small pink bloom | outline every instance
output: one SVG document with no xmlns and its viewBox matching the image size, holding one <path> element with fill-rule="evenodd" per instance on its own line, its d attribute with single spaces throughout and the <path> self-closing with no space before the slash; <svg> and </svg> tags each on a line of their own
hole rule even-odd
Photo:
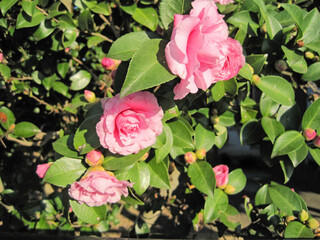
<svg viewBox="0 0 320 240">
<path fill-rule="evenodd" d="M 2 62 L 4 57 L 3 58 L 3 54 L 4 53 L 0 52 L 0 64 Z"/>
<path fill-rule="evenodd" d="M 93 103 L 95 101 L 96 97 L 94 92 L 88 90 L 84 90 L 84 95 L 85 99 L 90 103 Z"/>
<path fill-rule="evenodd" d="M 104 157 L 100 151 L 96 150 L 93 150 L 88 153 L 87 154 L 85 160 L 87 164 L 91 166 L 95 166 L 101 164 L 103 162 L 104 158 Z"/>
<path fill-rule="evenodd" d="M 318 148 L 320 148 L 320 136 L 318 136 L 313 140 L 313 144 Z"/>
<path fill-rule="evenodd" d="M 217 165 L 217 166 L 213 168 L 213 170 L 215 174 L 216 182 L 216 186 L 219 187 L 225 186 L 228 182 L 229 178 L 228 180 L 229 169 L 227 165 L 226 165 L 220 164 L 222 165 Z"/>
<path fill-rule="evenodd" d="M 206 90 L 215 82 L 223 80 L 227 80 L 235 76 L 245 63 L 245 59 L 242 53 L 242 48 L 239 42 L 228 37 L 228 27 L 223 19 L 223 15 L 219 14 L 215 3 L 211 0 L 196 0 L 192 2 L 193 8 L 189 15 L 184 15 L 174 14 L 174 28 L 171 37 L 171 41 L 166 45 L 165 53 L 168 66 L 172 73 L 177 75 L 181 78 L 181 82 L 174 87 L 175 99 L 182 99 L 189 93 L 196 93 L 199 89 Z"/>
<path fill-rule="evenodd" d="M 47 171 L 51 165 L 53 163 L 46 163 L 44 164 L 38 164 L 37 167 L 36 174 L 37 174 L 39 178 L 44 178 L 45 175 Z"/>
<path fill-rule="evenodd" d="M 85 203 L 86 204 L 91 207 L 94 206 L 99 206 L 103 205 L 107 203 L 115 203 L 120 200 L 122 195 L 126 197 L 128 195 L 128 191 L 127 187 L 132 187 L 133 183 L 129 183 L 128 181 L 121 181 L 114 177 L 115 176 L 110 176 L 107 172 L 101 171 L 94 171 L 89 173 L 86 177 L 77 182 L 72 183 L 68 192 L 70 196 L 81 204 Z"/>
<path fill-rule="evenodd" d="M 303 134 L 306 140 L 309 141 L 313 140 L 317 135 L 316 131 L 314 129 L 308 128 L 304 130 Z"/>
<path fill-rule="evenodd" d="M 104 69 L 109 70 L 113 70 L 117 68 L 121 61 L 120 60 L 116 60 L 109 58 L 104 57 L 101 62 L 102 65 Z"/>
<path fill-rule="evenodd" d="M 214 0 L 215 2 L 221 4 L 221 5 L 225 5 L 235 2 L 232 0 Z"/>
<path fill-rule="evenodd" d="M 70 48 L 68 46 L 66 49 L 65 47 L 65 52 L 68 53 L 70 52 Z"/>
<path fill-rule="evenodd" d="M 149 92 L 140 91 L 126 96 L 122 98 L 120 98 L 119 94 L 111 98 L 106 99 L 102 99 L 102 107 L 104 111 L 102 116 L 96 127 L 97 134 L 99 137 L 101 145 L 113 153 L 118 153 L 122 155 L 128 155 L 133 153 L 137 153 L 142 149 L 146 148 L 154 144 L 156 137 L 162 133 L 163 125 L 161 120 L 163 116 L 163 111 L 158 104 L 155 96 Z"/>
<path fill-rule="evenodd" d="M 195 153 L 193 152 L 187 152 L 184 157 L 186 162 L 190 164 L 194 163 L 197 159 L 197 157 Z"/>
</svg>

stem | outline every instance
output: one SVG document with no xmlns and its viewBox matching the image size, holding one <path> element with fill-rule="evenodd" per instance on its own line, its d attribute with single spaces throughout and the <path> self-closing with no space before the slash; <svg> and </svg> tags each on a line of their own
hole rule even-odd
<svg viewBox="0 0 320 240">
<path fill-rule="evenodd" d="M 113 40 L 108 38 L 108 37 L 105 36 L 99 33 L 91 33 L 91 35 L 96 36 L 98 36 L 102 38 L 111 43 L 113 42 Z"/>
<path fill-rule="evenodd" d="M 47 16 L 49 16 L 49 15 L 46 11 L 41 8 L 37 6 L 35 7 L 42 13 Z M 54 21 L 58 23 L 60 21 L 56 19 L 57 18 L 52 18 Z"/>
</svg>

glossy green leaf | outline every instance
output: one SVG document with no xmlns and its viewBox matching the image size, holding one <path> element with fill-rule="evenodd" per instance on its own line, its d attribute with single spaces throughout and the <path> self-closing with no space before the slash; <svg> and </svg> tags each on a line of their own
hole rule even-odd
<svg viewBox="0 0 320 240">
<path fill-rule="evenodd" d="M 307 63 L 305 59 L 303 54 L 301 52 L 295 51 L 289 49 L 284 46 L 281 46 L 286 58 L 287 58 L 287 62 L 290 68 L 294 71 L 302 74 L 307 72 L 308 68 Z"/>
<path fill-rule="evenodd" d="M 247 144 L 254 144 L 261 140 L 263 135 L 263 130 L 260 123 L 256 120 L 251 120 L 247 122 L 241 127 L 240 134 L 240 141 L 242 145 Z"/>
<path fill-rule="evenodd" d="M 273 158 L 277 156 L 284 155 L 290 153 L 299 149 L 304 142 L 304 138 L 299 132 L 294 130 L 290 130 L 283 133 L 277 138 L 274 144 L 271 156 L 271 158 Z"/>
<path fill-rule="evenodd" d="M 259 74 L 263 67 L 266 61 L 267 55 L 261 54 L 256 54 L 252 55 L 246 56 L 246 62 L 251 65 L 254 70 L 254 74 Z"/>
<path fill-rule="evenodd" d="M 229 204 L 225 212 L 220 213 L 219 218 L 219 219 L 225 226 L 234 231 L 241 225 L 240 222 L 235 222 L 234 218 L 235 219 L 239 219 L 239 212 L 236 208 Z"/>
<path fill-rule="evenodd" d="M 1 76 L 5 79 L 7 79 L 11 77 L 11 69 L 6 65 L 0 63 L 0 76 Z"/>
<path fill-rule="evenodd" d="M 74 137 L 74 143 L 73 143 L 75 148 L 81 155 L 89 152 L 99 147 L 100 146 L 100 142 L 96 132 L 96 125 L 100 120 L 101 115 L 100 114 L 96 114 L 85 119 L 81 124 L 77 130 Z"/>
<path fill-rule="evenodd" d="M 101 2 L 97 3 L 96 1 L 84 1 L 85 3 L 89 8 L 92 12 L 105 15 L 108 16 L 110 15 L 110 8 L 111 10 L 109 3 L 105 2 Z"/>
<path fill-rule="evenodd" d="M 4 127 L 7 131 L 11 125 L 15 123 L 15 116 L 13 112 L 8 108 L 4 106 L 3 106 L 1 107 L 0 108 L 0 113 L 5 114 L 6 118 L 6 119 L 5 123 L 2 119 L 2 121 L 0 121 L 1 126 Z"/>
<path fill-rule="evenodd" d="M 276 119 L 284 126 L 286 130 L 294 130 L 299 128 L 301 121 L 301 113 L 299 108 L 297 104 L 292 105 L 294 106 L 282 106 L 280 107 L 276 116 Z"/>
<path fill-rule="evenodd" d="M 316 148 L 314 149 L 309 147 L 309 151 L 311 155 L 317 164 L 320 166 L 320 149 Z"/>
<path fill-rule="evenodd" d="M 223 82 L 224 81 L 217 81 L 219 82 L 215 83 L 211 89 L 211 93 L 213 100 L 217 102 L 223 97 L 224 97 L 224 96 L 226 92 L 225 93 L 225 88 Z"/>
<path fill-rule="evenodd" d="M 68 72 L 69 68 L 69 63 L 67 62 L 60 62 L 62 63 L 58 63 L 57 66 L 57 70 L 59 74 L 62 78 L 66 78 L 65 77 Z"/>
<path fill-rule="evenodd" d="M 88 37 L 88 41 L 87 44 L 88 48 L 91 48 L 98 45 L 100 43 L 104 42 L 105 40 L 105 39 L 99 36 L 90 36 L 92 37 Z"/>
<path fill-rule="evenodd" d="M 259 26 L 252 18 L 249 11 L 241 11 L 234 13 L 229 19 L 228 17 L 227 22 L 239 28 L 242 28 L 247 29 L 249 25 L 256 33 L 256 31 L 259 27 Z M 242 71 L 240 70 L 239 74 L 242 76 L 240 73 Z M 250 72 L 251 74 L 251 71 Z M 248 73 L 249 75 L 249 72 Z"/>
<path fill-rule="evenodd" d="M 6 12 L 12 8 L 10 7 L 12 7 L 19 1 L 17 0 L 2 0 L 0 3 L 0 8 L 3 16 L 5 16 Z"/>
<path fill-rule="evenodd" d="M 167 124 L 163 124 L 163 131 L 165 134 L 165 142 L 160 148 L 156 149 L 155 150 L 155 155 L 156 163 L 160 163 L 170 152 L 173 145 L 173 136 L 172 132 L 170 128 Z"/>
<path fill-rule="evenodd" d="M 17 123 L 14 129 L 14 135 L 18 137 L 23 137 L 27 138 L 32 137 L 41 131 L 37 126 L 30 122 L 24 121 Z"/>
<path fill-rule="evenodd" d="M 220 150 L 223 147 L 227 140 L 228 135 L 227 128 L 221 125 L 217 124 L 215 124 L 214 127 L 216 131 L 215 144 Z"/>
<path fill-rule="evenodd" d="M 162 0 L 159 7 L 160 17 L 161 21 L 164 26 L 165 29 L 168 29 L 173 21 L 175 13 L 176 14 L 183 14 L 187 12 L 187 11 L 191 9 L 191 1 L 189 0 L 174 0 L 176 1 L 168 0 Z"/>
<path fill-rule="evenodd" d="M 36 7 L 38 1 L 37 0 L 35 1 L 22 0 L 21 5 L 22 5 L 22 9 L 31 17 L 32 17 L 35 11 Z"/>
<path fill-rule="evenodd" d="M 191 183 L 200 191 L 206 194 L 211 197 L 215 196 L 214 195 L 215 184 L 216 184 L 214 173 L 210 164 L 204 161 L 197 161 L 188 166 L 188 172 L 187 170 L 188 175 L 191 179 Z"/>
<path fill-rule="evenodd" d="M 207 198 L 205 202 L 204 209 L 204 222 L 207 223 L 208 223 L 217 219 L 222 212 L 226 211 L 228 204 L 229 203 L 227 194 L 225 193 L 221 190 L 217 188 L 218 189 L 215 189 L 213 197 L 209 196 Z"/>
<path fill-rule="evenodd" d="M 155 9 L 151 7 L 147 7 L 143 8 L 137 7 L 132 15 L 132 18 L 136 21 L 142 25 L 146 26 L 148 28 L 152 31 L 156 31 L 158 24 L 158 15 Z"/>
<path fill-rule="evenodd" d="M 302 124 L 302 129 L 306 129 L 308 128 L 315 129 L 319 129 L 320 113 L 320 99 L 318 99 L 310 105 L 306 111 L 303 116 L 301 126 Z"/>
<path fill-rule="evenodd" d="M 89 10 L 84 10 L 79 16 L 78 20 L 79 28 L 83 31 L 89 31 L 89 32 L 93 30 L 94 26 L 94 21 Z"/>
<path fill-rule="evenodd" d="M 316 27 L 320 25 L 320 15 L 318 10 L 316 9 L 318 8 L 313 8 L 312 10 L 305 15 L 301 24 L 301 28 L 303 33 L 303 37 L 302 38 L 304 43 L 306 44 L 312 42 L 318 35 L 320 30 L 318 29 L 320 28 Z"/>
<path fill-rule="evenodd" d="M 151 148 L 147 148 L 140 151 L 136 154 L 131 154 L 126 156 L 118 155 L 114 155 L 105 157 L 103 164 L 103 167 L 108 170 L 117 170 L 125 168 L 131 166 L 137 162 L 138 162 L 140 158 L 144 156 L 150 149 Z"/>
<path fill-rule="evenodd" d="M 107 213 L 107 205 L 104 205 L 96 207 L 89 207 L 88 205 L 84 204 L 80 204 L 76 201 L 74 200 L 70 200 L 69 202 L 72 209 L 78 218 L 87 223 L 94 224 L 96 224 L 106 219 Z"/>
<path fill-rule="evenodd" d="M 144 162 L 137 162 L 129 171 L 129 175 L 130 181 L 134 183 L 133 188 L 138 195 L 140 195 L 145 192 L 148 187 L 149 187 L 150 181 L 150 171 L 146 163 Z"/>
<path fill-rule="evenodd" d="M 315 40 L 309 43 L 305 44 L 304 43 L 304 47 L 308 48 L 309 49 L 318 53 L 319 55 L 320 53 L 320 41 Z"/>
<path fill-rule="evenodd" d="M 212 148 L 215 142 L 215 136 L 214 132 L 209 130 L 205 128 L 200 124 L 198 124 L 195 129 L 195 143 L 196 149 L 200 149 L 204 148 L 206 151 L 207 152 Z"/>
<path fill-rule="evenodd" d="M 168 123 L 167 123 L 171 130 L 173 135 L 173 146 L 184 148 L 189 148 L 194 149 L 194 145 L 193 143 L 192 136 L 189 131 L 188 128 L 187 124 L 180 120 L 172 122 Z"/>
<path fill-rule="evenodd" d="M 235 119 L 235 114 L 233 112 L 226 110 L 223 114 L 219 116 L 219 124 L 226 127 L 234 126 L 236 122 Z"/>
<path fill-rule="evenodd" d="M 45 18 L 45 15 L 37 9 L 35 9 L 35 11 L 32 17 L 28 16 L 25 12 L 21 12 L 18 16 L 16 25 L 16 29 L 18 29 L 32 27 L 39 25 Z"/>
<path fill-rule="evenodd" d="M 84 70 L 81 70 L 79 71 L 70 77 L 71 83 L 70 89 L 74 91 L 78 91 L 84 89 L 89 83 L 91 79 L 91 74 L 88 72 Z"/>
<path fill-rule="evenodd" d="M 252 79 L 252 73 L 251 66 L 250 68 L 248 63 L 246 63 L 240 70 L 238 74 L 239 75 L 244 78 L 250 81 L 251 83 Z"/>
<path fill-rule="evenodd" d="M 270 39 L 274 39 L 278 33 L 282 30 L 282 27 L 278 20 L 271 14 L 268 12 L 266 12 L 262 11 L 261 14 L 262 14 L 265 21 L 267 32 L 268 36 L 269 34 Z"/>
<path fill-rule="evenodd" d="M 60 155 L 72 158 L 78 158 L 78 152 L 74 149 L 73 144 L 73 135 L 66 135 L 61 138 L 55 141 L 52 145 L 54 150 Z"/>
<path fill-rule="evenodd" d="M 167 43 L 166 41 L 159 39 L 150 39 L 152 40 L 145 41 L 142 48 L 139 49 L 134 55 L 130 63 L 128 71 L 127 76 L 121 90 L 121 97 L 125 96 L 131 93 L 150 88 L 164 83 L 172 80 L 175 76 L 170 73 L 168 69 L 164 52 L 165 47 Z"/>
<path fill-rule="evenodd" d="M 302 79 L 306 81 L 316 81 L 320 79 L 320 62 L 315 62 L 317 63 L 314 63 L 310 66 L 309 67 L 305 74 L 303 74 Z"/>
<path fill-rule="evenodd" d="M 260 99 L 260 105 L 259 103 L 261 115 L 266 117 L 270 117 L 276 114 L 276 113 L 279 108 L 280 104 L 272 100 L 271 98 L 264 94 L 263 93 Z"/>
<path fill-rule="evenodd" d="M 265 132 L 273 144 L 277 136 L 284 132 L 285 130 L 282 124 L 275 119 L 274 119 L 267 117 L 263 117 L 261 120 L 261 124 Z"/>
<path fill-rule="evenodd" d="M 244 188 L 246 184 L 247 179 L 242 170 L 243 169 L 238 168 L 229 173 L 229 177 L 228 184 L 232 185 L 235 189 L 235 190 L 236 191 L 231 194 L 236 194 L 242 191 Z"/>
<path fill-rule="evenodd" d="M 34 32 L 33 37 L 38 41 L 43 39 L 47 37 L 52 33 L 54 32 L 55 28 L 51 25 L 51 21 L 49 20 L 43 20 L 40 24 L 37 30 Z"/>
<path fill-rule="evenodd" d="M 86 169 L 82 164 L 80 159 L 76 159 L 67 157 L 62 157 L 54 162 L 49 168 L 45 175 L 44 180 L 44 181 L 58 186 L 65 187 L 69 184 L 71 184 L 77 180 L 85 171 Z"/>
<path fill-rule="evenodd" d="M 288 81 L 281 77 L 277 76 L 273 76 L 269 76 L 261 77 L 261 80 L 257 85 L 258 88 L 273 100 L 283 105 L 293 105 L 295 101 L 295 97 L 293 89 L 291 85 Z"/>
<path fill-rule="evenodd" d="M 308 147 L 306 143 L 304 142 L 301 146 L 301 147 L 297 149 L 297 150 L 290 153 L 288 153 L 288 155 L 294 167 L 296 167 L 307 157 L 308 151 Z"/>
<path fill-rule="evenodd" d="M 290 221 L 286 228 L 284 232 L 284 236 L 286 239 L 290 239 L 292 238 L 297 239 L 295 238 L 304 239 L 310 239 L 314 238 L 314 234 L 313 234 L 312 230 L 302 223 L 297 221 L 292 221 L 291 223 Z"/>
<path fill-rule="evenodd" d="M 268 205 L 272 203 L 272 201 L 269 194 L 268 189 L 269 185 L 268 184 L 264 184 L 256 193 L 255 198 L 255 205 L 257 206 L 264 205 Z"/>
<path fill-rule="evenodd" d="M 285 159 L 279 161 L 280 165 L 284 175 L 284 183 L 287 183 L 290 179 L 293 173 L 294 169 L 294 167 L 292 163 L 289 159 L 285 158 Z"/>
<path fill-rule="evenodd" d="M 150 173 L 150 185 L 157 188 L 162 189 L 170 189 L 170 183 L 168 169 L 166 164 L 163 160 L 159 163 L 157 163 L 155 158 L 154 158 L 146 165 L 149 167 Z"/>
</svg>

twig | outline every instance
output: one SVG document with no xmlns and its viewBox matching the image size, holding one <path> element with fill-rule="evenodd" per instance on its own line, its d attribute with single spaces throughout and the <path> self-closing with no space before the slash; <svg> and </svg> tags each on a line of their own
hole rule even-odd
<svg viewBox="0 0 320 240">
<path fill-rule="evenodd" d="M 99 17 L 109 26 L 111 26 L 110 22 L 108 21 L 106 17 L 102 14 L 99 14 Z"/>
<path fill-rule="evenodd" d="M 31 77 L 22 77 L 18 78 L 14 77 L 12 77 L 8 79 L 7 82 L 10 82 L 14 80 L 24 81 L 27 80 L 33 80 L 33 78 Z"/>
<path fill-rule="evenodd" d="M 46 11 L 41 8 L 37 6 L 35 7 L 42 13 L 47 16 L 49 16 L 49 15 Z M 57 18 L 52 18 L 54 21 L 58 23 L 60 21 L 56 19 Z"/>
<path fill-rule="evenodd" d="M 91 33 L 91 35 L 96 36 L 98 36 L 102 38 L 111 43 L 113 42 L 113 40 L 108 38 L 108 37 L 105 36 L 99 33 Z"/>
</svg>

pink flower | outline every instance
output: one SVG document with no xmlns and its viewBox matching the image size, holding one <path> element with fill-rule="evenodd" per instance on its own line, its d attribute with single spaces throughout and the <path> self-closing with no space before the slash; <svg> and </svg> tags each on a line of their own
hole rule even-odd
<svg viewBox="0 0 320 240">
<path fill-rule="evenodd" d="M 119 65 L 121 61 L 120 60 L 116 60 L 109 58 L 104 57 L 101 62 L 102 65 L 104 69 L 108 70 L 112 70 L 116 69 L 118 65 Z"/>
<path fill-rule="evenodd" d="M 104 157 L 100 151 L 96 150 L 93 150 L 88 153 L 87 154 L 85 160 L 87 164 L 91 166 L 95 166 L 101 164 L 103 162 L 104 158 Z"/>
<path fill-rule="evenodd" d="M 227 165 L 220 164 L 222 165 L 217 165 L 217 166 L 213 168 L 213 170 L 215 174 L 216 181 L 216 185 L 217 187 L 221 187 L 225 186 L 228 182 L 229 178 L 228 180 L 229 169 Z"/>
<path fill-rule="evenodd" d="M 309 141 L 314 140 L 312 139 L 316 138 L 317 134 L 315 130 L 310 128 L 308 128 L 304 130 L 303 134 L 306 140 Z"/>
<path fill-rule="evenodd" d="M 174 17 L 174 28 L 171 36 L 171 40 L 166 47 L 165 52 L 168 65 L 172 73 L 177 75 L 181 78 L 181 82 L 175 86 L 174 91 L 175 95 L 174 99 L 182 99 L 189 93 L 196 93 L 199 88 L 204 90 L 208 89 L 210 85 L 220 80 L 226 80 L 236 75 L 245 62 L 245 58 L 242 54 L 242 48 L 240 44 L 234 40 L 228 39 L 228 29 L 227 25 L 223 19 L 223 16 L 218 13 L 216 4 L 211 0 L 195 0 L 192 4 L 193 8 L 189 15 L 182 15 L 176 14 Z"/>
<path fill-rule="evenodd" d="M 149 147 L 155 142 L 157 136 L 161 134 L 163 127 L 161 120 L 163 116 L 163 112 L 156 99 L 152 93 L 140 91 L 121 98 L 117 95 L 112 98 L 106 99 L 102 99 L 102 107 L 104 111 L 102 116 L 96 127 L 97 134 L 99 137 L 101 145 L 113 153 L 118 153 L 122 155 L 128 155 L 133 153 L 137 153 L 142 149 Z"/>
<path fill-rule="evenodd" d="M 81 204 L 85 203 L 86 204 L 91 207 L 94 206 L 99 206 L 103 205 L 107 203 L 115 203 L 120 200 L 122 195 L 126 197 L 128 195 L 128 191 L 127 187 L 132 187 L 133 183 L 129 183 L 128 181 L 121 181 L 114 177 L 115 176 L 110 176 L 107 172 L 103 171 L 95 171 L 91 172 L 78 182 L 74 182 L 71 186 L 68 192 L 70 197 L 76 200 Z"/>
<path fill-rule="evenodd" d="M 39 178 L 43 178 L 45 175 L 47 171 L 51 165 L 53 163 L 46 163 L 44 164 L 38 164 L 37 167 L 36 174 L 37 174 Z"/>
<path fill-rule="evenodd" d="M 93 103 L 95 101 L 96 97 L 95 93 L 93 92 L 88 90 L 84 90 L 84 96 L 86 100 L 90 103 Z"/>
<path fill-rule="evenodd" d="M 0 52 L 0 64 L 2 62 L 4 57 L 3 58 L 3 54 L 4 53 Z"/>
<path fill-rule="evenodd" d="M 230 3 L 233 3 L 235 1 L 231 0 L 215 0 L 213 1 L 222 5 L 226 5 Z"/>
</svg>

